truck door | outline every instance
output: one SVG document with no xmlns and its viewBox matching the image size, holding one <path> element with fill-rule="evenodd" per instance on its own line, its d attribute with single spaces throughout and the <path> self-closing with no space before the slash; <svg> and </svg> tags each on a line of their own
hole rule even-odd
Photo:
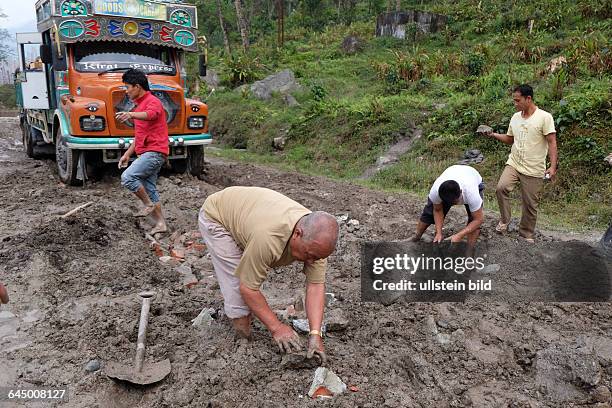
<svg viewBox="0 0 612 408">
<path fill-rule="evenodd" d="M 45 64 L 42 63 L 40 56 L 40 46 L 43 42 L 41 33 L 16 33 L 18 48 L 20 67 L 22 73 L 21 80 L 21 87 L 23 102 L 24 109 L 49 109 L 49 100 L 46 70 Z"/>
</svg>

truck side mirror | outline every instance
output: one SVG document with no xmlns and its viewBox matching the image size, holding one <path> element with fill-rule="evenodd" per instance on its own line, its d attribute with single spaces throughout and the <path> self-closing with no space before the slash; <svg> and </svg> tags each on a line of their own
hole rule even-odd
<svg viewBox="0 0 612 408">
<path fill-rule="evenodd" d="M 52 62 L 52 52 L 51 45 L 49 44 L 44 44 L 40 45 L 40 55 L 41 61 L 45 64 L 51 64 Z"/>
<path fill-rule="evenodd" d="M 60 44 L 62 45 L 59 45 L 60 50 L 54 50 L 55 52 L 53 64 L 53 67 L 54 71 L 66 71 L 67 69 L 66 49 L 64 44 Z"/>
<path fill-rule="evenodd" d="M 199 75 L 201 77 L 205 77 L 207 72 L 207 60 L 205 55 L 199 55 L 198 59 Z"/>
</svg>

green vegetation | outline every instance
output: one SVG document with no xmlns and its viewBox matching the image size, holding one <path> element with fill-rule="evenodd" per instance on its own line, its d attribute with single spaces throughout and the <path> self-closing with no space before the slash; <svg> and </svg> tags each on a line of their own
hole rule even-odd
<svg viewBox="0 0 612 408">
<path fill-rule="evenodd" d="M 409 31 L 409 40 L 373 36 L 376 13 L 385 7 L 382 2 L 355 3 L 349 22 L 329 4 L 319 1 L 322 12 L 309 14 L 307 1 L 286 18 L 284 47 L 277 49 L 274 19 L 266 25 L 262 16 L 251 19 L 251 46 L 246 54 L 235 51 L 233 58 L 225 55 L 220 37 L 210 16 L 211 68 L 220 73 L 225 91 L 217 91 L 209 100 L 213 135 L 227 146 L 248 149 L 247 159 L 344 179 L 354 179 L 375 163 L 377 157 L 414 127 L 422 128 L 423 138 L 397 165 L 378 174 L 370 183 L 379 188 L 408 190 L 423 194 L 444 168 L 460 159 L 466 149 L 477 148 L 485 154 L 485 162 L 475 166 L 485 178 L 490 209 L 495 209 L 494 189 L 510 147 L 473 133 L 479 124 L 488 124 L 499 132 L 505 132 L 514 111 L 509 91 L 517 84 L 526 82 L 534 86 L 536 105 L 552 113 L 556 121 L 560 159 L 558 180 L 545 187 L 541 208 L 543 223 L 570 228 L 600 228 L 612 220 L 612 188 L 610 167 L 602 159 L 612 151 L 612 24 L 610 3 L 602 0 L 588 0 L 577 3 L 567 0 L 545 0 L 541 2 L 449 0 L 439 2 L 403 1 L 402 8 L 440 13 L 449 16 L 448 26 L 439 33 L 424 35 L 417 30 Z M 286 68 L 292 69 L 303 89 L 293 94 L 300 106 L 288 107 L 279 94 L 270 101 L 258 101 L 246 91 L 233 91 L 236 86 L 262 78 Z M 356 35 L 364 41 L 361 52 L 347 56 L 339 46 L 346 35 Z M 272 138 L 286 135 L 287 144 L 283 152 L 273 152 Z M 549 63 L 558 56 L 566 59 L 555 72 L 550 72 Z M 203 6 L 216 10 L 214 2 L 204 1 Z M 239 34 L 230 32 L 231 41 L 239 42 Z M 531 34 L 527 29 L 529 20 L 534 20 Z"/>
<path fill-rule="evenodd" d="M 0 86 L 0 107 L 3 107 L 11 109 L 16 109 L 16 99 L 15 86 L 11 84 L 4 84 Z"/>
</svg>

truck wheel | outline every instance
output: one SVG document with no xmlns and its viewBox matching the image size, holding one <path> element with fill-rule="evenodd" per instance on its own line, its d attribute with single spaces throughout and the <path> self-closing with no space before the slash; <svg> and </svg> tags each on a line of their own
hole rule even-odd
<svg viewBox="0 0 612 408">
<path fill-rule="evenodd" d="M 27 122 L 22 122 L 21 124 L 22 136 L 22 140 L 26 154 L 29 158 L 34 158 L 33 142 L 32 140 L 31 129 Z"/>
<path fill-rule="evenodd" d="M 204 150 L 203 146 L 189 146 L 187 152 L 187 158 L 189 166 L 190 173 L 194 176 L 198 176 L 202 174 L 204 170 Z"/>
<path fill-rule="evenodd" d="M 175 173 L 179 174 L 183 174 L 186 172 L 188 165 L 187 159 L 174 159 L 170 161 L 172 170 Z"/>
<path fill-rule="evenodd" d="M 57 164 L 59 177 L 62 182 L 69 185 L 79 185 L 80 182 L 77 178 L 77 174 L 79 151 L 69 148 L 58 129 L 55 142 L 56 150 L 56 162 Z"/>
</svg>

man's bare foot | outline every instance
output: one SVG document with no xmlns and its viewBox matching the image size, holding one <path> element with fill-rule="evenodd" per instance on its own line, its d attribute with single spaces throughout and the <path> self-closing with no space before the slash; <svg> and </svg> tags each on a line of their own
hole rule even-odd
<svg viewBox="0 0 612 408">
<path fill-rule="evenodd" d="M 167 226 L 164 221 L 160 223 L 157 223 L 149 233 L 150 235 L 154 236 L 154 234 L 167 232 Z"/>
<path fill-rule="evenodd" d="M 155 205 L 153 203 L 152 205 L 146 206 L 145 207 L 134 214 L 135 217 L 146 217 L 150 215 L 155 209 Z"/>
<path fill-rule="evenodd" d="M 5 304 L 9 302 L 9 299 L 8 292 L 5 286 L 1 283 L 0 284 L 0 304 Z"/>
<path fill-rule="evenodd" d="M 236 333 L 239 337 L 251 340 L 251 325 L 252 317 L 249 313 L 249 315 L 239 318 L 231 319 L 231 321 Z"/>
</svg>

